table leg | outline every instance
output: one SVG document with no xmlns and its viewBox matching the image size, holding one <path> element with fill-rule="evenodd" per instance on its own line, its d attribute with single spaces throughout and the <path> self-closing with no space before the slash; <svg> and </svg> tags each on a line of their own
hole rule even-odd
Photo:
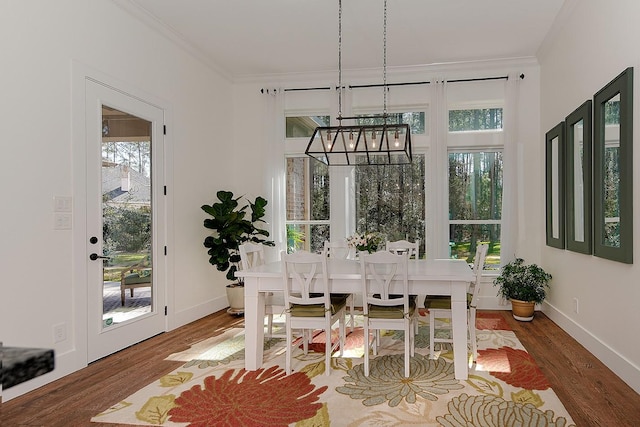
<svg viewBox="0 0 640 427">
<path fill-rule="evenodd" d="M 469 283 L 461 282 L 454 282 L 451 286 L 451 297 L 453 345 L 455 378 L 459 380 L 466 380 L 468 377 L 468 362 L 467 339 L 467 323 L 466 290 Z"/>
<path fill-rule="evenodd" d="M 265 298 L 265 294 L 257 291 L 259 278 L 253 277 L 246 277 L 245 282 L 245 367 L 248 371 L 254 371 L 260 368 L 263 362 L 264 332 Z"/>
</svg>

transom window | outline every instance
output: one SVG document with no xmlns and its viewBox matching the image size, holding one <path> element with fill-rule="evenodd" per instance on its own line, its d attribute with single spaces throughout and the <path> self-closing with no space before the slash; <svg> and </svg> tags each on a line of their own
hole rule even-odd
<svg viewBox="0 0 640 427">
<path fill-rule="evenodd" d="M 499 130 L 503 129 L 503 108 L 486 108 L 482 109 L 449 110 L 449 132 L 492 130 Z"/>
<path fill-rule="evenodd" d="M 326 115 L 320 116 L 290 116 L 285 118 L 285 138 L 300 138 L 305 137 L 310 138 L 312 135 L 316 127 L 330 126 L 330 116 Z"/>
<path fill-rule="evenodd" d="M 392 124 L 408 124 L 412 134 L 425 134 L 425 112 L 398 112 L 396 113 L 387 113 L 387 123 Z M 385 123 L 384 119 L 380 117 L 371 117 L 379 115 L 383 113 L 377 113 L 373 114 L 357 114 L 356 125 L 381 125 Z"/>
</svg>

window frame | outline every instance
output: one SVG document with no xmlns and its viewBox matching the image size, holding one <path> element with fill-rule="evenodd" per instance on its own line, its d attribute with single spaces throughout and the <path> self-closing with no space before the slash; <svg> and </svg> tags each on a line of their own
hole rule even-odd
<svg viewBox="0 0 640 427">
<path fill-rule="evenodd" d="M 498 225 L 500 228 L 500 241 L 502 241 L 502 234 L 503 230 L 502 225 L 502 204 L 500 207 L 500 219 L 475 219 L 471 220 L 453 219 L 451 217 L 450 209 L 446 209 L 449 213 L 447 226 L 450 230 L 452 225 Z M 481 147 L 476 146 L 471 149 L 467 148 L 467 149 L 456 147 L 455 148 L 449 147 L 447 151 L 447 161 L 449 161 L 449 155 L 452 153 L 476 153 L 499 152 L 503 154 L 504 150 L 503 146 Z M 450 194 L 449 187 L 450 177 L 448 173 L 449 169 L 447 166 L 447 176 L 446 187 L 447 205 L 450 206 Z M 496 271 L 496 269 L 487 269 L 488 264 L 486 262 L 483 270 L 490 271 Z M 476 255 L 473 252 L 471 256 Z M 448 243 L 451 244 L 450 238 Z"/>
</svg>

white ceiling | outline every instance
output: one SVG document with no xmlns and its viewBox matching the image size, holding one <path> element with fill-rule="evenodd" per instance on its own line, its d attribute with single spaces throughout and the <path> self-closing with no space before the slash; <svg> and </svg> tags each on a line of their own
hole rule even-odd
<svg viewBox="0 0 640 427">
<path fill-rule="evenodd" d="M 231 78 L 274 74 L 331 71 L 338 69 L 338 0 L 118 0 L 131 11 L 162 28 Z M 535 55 L 566 0 L 387 0 L 387 64 L 388 68 L 444 63 L 530 57 Z M 381 68 L 383 61 L 383 0 L 343 0 L 342 27 L 342 70 L 353 69 Z"/>
</svg>

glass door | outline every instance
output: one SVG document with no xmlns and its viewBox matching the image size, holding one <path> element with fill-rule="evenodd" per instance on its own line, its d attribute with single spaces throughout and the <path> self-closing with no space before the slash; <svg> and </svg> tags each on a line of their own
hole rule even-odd
<svg viewBox="0 0 640 427">
<path fill-rule="evenodd" d="M 155 250 L 164 239 L 159 226 L 162 216 L 162 195 L 158 190 L 162 167 L 162 132 L 163 112 L 156 107 L 92 81 L 87 82 L 87 174 L 88 252 L 89 360 L 94 360 L 136 343 L 165 330 L 165 302 L 162 269 L 157 268 L 162 259 Z"/>
</svg>

